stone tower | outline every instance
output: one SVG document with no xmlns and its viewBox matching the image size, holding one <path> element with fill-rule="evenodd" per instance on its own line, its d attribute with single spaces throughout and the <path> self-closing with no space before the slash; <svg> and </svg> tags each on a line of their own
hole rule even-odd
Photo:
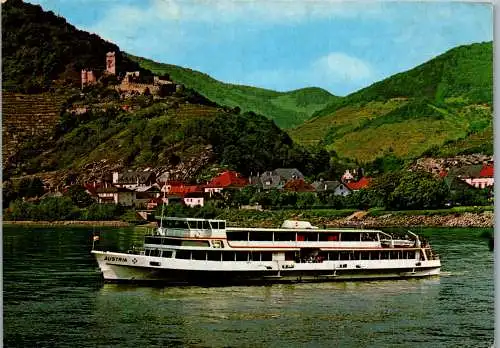
<svg viewBox="0 0 500 348">
<path fill-rule="evenodd" d="M 83 69 L 81 71 L 81 88 L 83 89 L 84 87 L 87 83 L 87 71 Z"/>
<path fill-rule="evenodd" d="M 94 74 L 92 70 L 82 69 L 81 72 L 81 85 L 83 90 L 84 86 L 96 83 L 96 79 Z"/>
<path fill-rule="evenodd" d="M 108 52 L 106 55 L 106 69 L 107 73 L 115 75 L 116 73 L 116 63 L 115 52 Z"/>
</svg>

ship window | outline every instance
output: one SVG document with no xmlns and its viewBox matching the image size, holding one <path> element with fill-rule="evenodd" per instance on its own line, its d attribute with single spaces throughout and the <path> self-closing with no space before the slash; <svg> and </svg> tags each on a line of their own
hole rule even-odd
<svg viewBox="0 0 500 348">
<path fill-rule="evenodd" d="M 397 251 L 391 251 L 390 254 L 390 259 L 399 259 L 399 252 Z"/>
<path fill-rule="evenodd" d="M 272 241 L 272 234 L 268 232 L 250 232 L 250 240 L 253 241 Z"/>
<path fill-rule="evenodd" d="M 207 254 L 207 259 L 213 261 L 221 261 L 221 258 L 222 256 L 220 251 L 209 251 Z"/>
<path fill-rule="evenodd" d="M 370 233 L 361 233 L 361 241 L 377 241 L 377 237 L 376 234 Z"/>
<path fill-rule="evenodd" d="M 361 254 L 361 260 L 370 260 L 370 252 L 367 251 L 363 251 L 359 254 Z"/>
<path fill-rule="evenodd" d="M 316 233 L 306 233 L 302 232 L 297 234 L 297 241 L 318 241 L 318 234 Z"/>
<path fill-rule="evenodd" d="M 226 232 L 228 241 L 229 240 L 234 240 L 247 241 L 248 239 L 248 232 L 244 231 L 232 231 L 230 232 Z"/>
<path fill-rule="evenodd" d="M 149 249 L 145 249 L 145 256 L 149 256 L 150 254 L 150 250 Z"/>
<path fill-rule="evenodd" d="M 415 251 L 408 251 L 408 259 L 415 259 Z"/>
<path fill-rule="evenodd" d="M 344 232 L 343 234 L 342 232 L 342 241 L 360 241 L 360 233 L 348 233 Z"/>
<path fill-rule="evenodd" d="M 171 250 L 164 250 L 162 253 L 162 257 L 165 258 L 171 258 L 173 253 Z"/>
<path fill-rule="evenodd" d="M 381 260 L 385 260 L 389 259 L 389 252 L 387 251 L 384 251 L 380 252 L 380 258 Z"/>
<path fill-rule="evenodd" d="M 223 261 L 235 261 L 235 257 L 234 252 L 223 252 Z"/>
<path fill-rule="evenodd" d="M 225 229 L 226 227 L 226 223 L 224 222 L 219 222 L 219 229 Z"/>
<path fill-rule="evenodd" d="M 319 241 L 338 241 L 338 233 L 319 233 Z"/>
<path fill-rule="evenodd" d="M 159 257 L 161 256 L 161 251 L 157 249 L 153 250 L 150 251 L 150 256 Z"/>
<path fill-rule="evenodd" d="M 328 260 L 339 260 L 339 252 L 335 251 L 332 251 L 328 253 Z"/>
<path fill-rule="evenodd" d="M 150 236 L 146 236 L 145 239 L 145 244 L 161 244 L 161 237 Z"/>
<path fill-rule="evenodd" d="M 244 251 L 240 251 L 236 252 L 236 261 L 248 261 L 248 252 Z"/>
<path fill-rule="evenodd" d="M 274 240 L 277 241 L 295 241 L 295 232 L 275 232 L 274 236 Z"/>
<path fill-rule="evenodd" d="M 209 221 L 202 221 L 202 228 L 205 229 L 210 229 L 210 225 Z"/>
<path fill-rule="evenodd" d="M 360 252 L 358 251 L 354 251 L 353 253 L 352 251 L 351 258 L 353 260 L 360 260 Z"/>
<path fill-rule="evenodd" d="M 272 253 L 270 252 L 261 252 L 260 259 L 262 261 L 272 261 Z"/>
<path fill-rule="evenodd" d="M 167 228 L 172 228 L 187 229 L 189 228 L 188 225 L 187 221 L 179 220 L 166 220 L 165 224 Z"/>
<path fill-rule="evenodd" d="M 206 252 L 204 251 L 194 250 L 190 253 L 192 253 L 192 259 L 195 260 L 206 260 Z"/>
<path fill-rule="evenodd" d="M 181 244 L 181 240 L 177 239 L 164 238 L 163 240 L 163 244 L 167 245 L 180 246 Z"/>
<path fill-rule="evenodd" d="M 349 260 L 349 252 L 347 251 L 340 251 L 339 254 L 339 260 Z"/>
<path fill-rule="evenodd" d="M 191 257 L 191 253 L 190 251 L 178 250 L 176 252 L 176 258 L 179 259 L 190 259 Z"/>
<path fill-rule="evenodd" d="M 181 242 L 181 246 L 198 247 L 208 247 L 210 246 L 208 241 L 190 240 L 184 240 Z"/>
</svg>

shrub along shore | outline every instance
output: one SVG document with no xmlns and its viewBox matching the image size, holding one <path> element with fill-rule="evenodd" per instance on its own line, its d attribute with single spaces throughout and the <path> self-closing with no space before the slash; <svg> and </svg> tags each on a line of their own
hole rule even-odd
<svg viewBox="0 0 500 348">
<path fill-rule="evenodd" d="M 450 227 L 479 228 L 494 228 L 494 214 L 492 210 L 487 210 L 475 212 L 446 213 L 440 210 L 433 214 L 432 211 L 418 212 L 411 212 L 405 211 L 388 213 L 381 215 L 372 215 L 368 212 L 358 212 L 340 211 L 337 215 L 327 214 L 327 212 L 315 211 L 249 211 L 227 210 L 215 218 L 227 220 L 231 226 L 248 227 L 278 227 L 285 219 L 293 219 L 310 221 L 314 226 L 331 228 L 336 227 L 373 228 L 392 227 Z M 4 221 L 3 225 L 28 225 L 51 226 L 64 226 L 71 225 L 78 226 L 121 227 L 133 226 L 136 225 L 128 222 L 115 220 L 105 221 L 83 221 L 79 220 L 57 221 Z"/>
</svg>

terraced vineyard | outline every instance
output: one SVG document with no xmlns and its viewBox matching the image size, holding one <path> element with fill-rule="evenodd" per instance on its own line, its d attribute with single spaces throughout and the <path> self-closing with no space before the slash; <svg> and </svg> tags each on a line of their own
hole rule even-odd
<svg viewBox="0 0 500 348">
<path fill-rule="evenodd" d="M 65 99 L 64 96 L 60 96 L 49 94 L 39 94 L 31 95 L 3 92 L 2 97 L 3 104 L 2 111 L 3 164 L 5 165 L 9 156 L 13 155 L 22 143 L 31 137 L 38 135 L 45 135 L 49 136 L 58 122 L 62 105 Z"/>
<path fill-rule="evenodd" d="M 139 63 L 141 67 L 158 74 L 169 74 L 173 80 L 195 90 L 207 98 L 221 105 L 233 108 L 238 107 L 243 111 L 251 111 L 265 116 L 275 121 L 276 124 L 282 128 L 290 128 L 298 125 L 311 117 L 313 113 L 321 110 L 326 106 L 340 98 L 320 88 L 305 88 L 287 92 L 281 92 L 248 86 L 224 83 L 214 79 L 208 75 L 191 69 L 169 64 L 158 63 L 144 58 L 128 55 L 130 59 Z"/>
<path fill-rule="evenodd" d="M 343 107 L 331 114 L 324 116 L 317 116 L 307 121 L 299 127 L 289 130 L 289 134 L 294 140 L 304 144 L 315 144 L 324 140 L 328 142 L 352 131 L 361 125 L 364 121 L 368 121 L 384 115 L 405 104 L 408 100 L 395 99 L 384 102 L 372 101 L 363 106 L 357 105 L 351 105 Z"/>
<path fill-rule="evenodd" d="M 452 156 L 473 151 L 489 154 L 493 152 L 492 119 L 493 54 L 491 41 L 457 47 L 411 70 L 397 74 L 354 93 L 333 103 L 318 113 L 311 119 L 290 131 L 293 139 L 304 144 L 320 143 L 330 150 L 334 150 L 339 156 L 363 162 L 369 162 L 389 155 L 404 159 L 412 159 L 427 154 Z"/>
</svg>

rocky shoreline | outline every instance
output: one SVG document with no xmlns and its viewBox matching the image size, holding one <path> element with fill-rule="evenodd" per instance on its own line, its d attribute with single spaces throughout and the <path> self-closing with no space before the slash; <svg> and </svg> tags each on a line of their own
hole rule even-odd
<svg viewBox="0 0 500 348">
<path fill-rule="evenodd" d="M 394 227 L 446 227 L 477 228 L 494 228 L 494 213 L 491 211 L 486 211 L 482 213 L 467 213 L 443 215 L 386 215 L 377 217 L 367 216 L 354 218 L 350 217 L 338 218 L 333 219 L 321 217 L 322 218 L 307 218 L 313 225 L 329 227 L 356 227 L 371 228 Z M 114 227 L 127 227 L 136 225 L 121 221 L 3 221 L 3 225 L 24 225 L 47 226 L 69 226 Z M 276 227 L 276 223 L 268 219 L 258 221 L 253 219 L 248 221 L 241 221 L 231 225 L 254 227 Z M 150 226 L 153 224 L 149 223 L 141 226 Z"/>
<path fill-rule="evenodd" d="M 377 217 L 367 217 L 360 219 L 355 219 L 349 220 L 345 218 L 333 221 L 327 221 L 323 223 L 328 227 L 358 227 L 360 226 L 373 228 L 390 227 L 452 227 L 475 228 L 494 228 L 494 213 L 490 211 L 481 213 L 468 213 L 444 215 L 416 215 L 412 216 L 396 215 L 388 215 Z"/>
</svg>

